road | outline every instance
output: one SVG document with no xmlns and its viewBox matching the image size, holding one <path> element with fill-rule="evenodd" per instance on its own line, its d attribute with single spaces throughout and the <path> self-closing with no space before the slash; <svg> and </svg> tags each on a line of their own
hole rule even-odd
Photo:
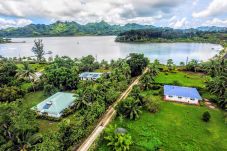
<svg viewBox="0 0 227 151">
<path fill-rule="evenodd" d="M 102 132 L 106 126 L 110 123 L 112 118 L 116 115 L 116 110 L 114 108 L 119 102 L 126 98 L 131 91 L 134 85 L 138 84 L 140 78 L 149 70 L 146 68 L 143 73 L 143 74 L 137 77 L 130 85 L 121 95 L 113 105 L 111 105 L 104 115 L 102 117 L 100 121 L 97 125 L 95 129 L 93 131 L 88 137 L 76 151 L 87 151 L 93 143 L 98 137 Z"/>
</svg>

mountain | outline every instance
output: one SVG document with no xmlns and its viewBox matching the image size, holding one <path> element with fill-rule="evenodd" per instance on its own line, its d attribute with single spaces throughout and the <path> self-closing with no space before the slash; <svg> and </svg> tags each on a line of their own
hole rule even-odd
<svg viewBox="0 0 227 151">
<path fill-rule="evenodd" d="M 0 31 L 0 37 L 24 37 L 45 36 L 68 36 L 89 35 L 118 35 L 119 33 L 131 30 L 156 28 L 154 26 L 150 25 L 141 25 L 133 23 L 134 24 L 127 24 L 123 26 L 119 25 L 111 25 L 103 21 L 95 23 L 90 23 L 83 25 L 79 24 L 76 22 L 62 22 L 58 21 L 54 23 L 49 25 L 39 24 L 31 24 L 24 27 L 16 28 L 9 28 L 1 30 Z"/>
<path fill-rule="evenodd" d="M 196 29 L 200 31 L 211 32 L 227 32 L 227 27 L 223 27 L 211 26 L 203 26 L 196 28 Z"/>
</svg>

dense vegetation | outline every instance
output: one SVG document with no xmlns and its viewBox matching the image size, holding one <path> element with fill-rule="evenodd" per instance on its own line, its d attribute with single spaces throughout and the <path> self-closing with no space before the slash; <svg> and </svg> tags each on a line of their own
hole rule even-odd
<svg viewBox="0 0 227 151">
<path fill-rule="evenodd" d="M 0 44 L 3 43 L 10 43 L 11 41 L 11 39 L 3 38 L 0 37 Z"/>
<path fill-rule="evenodd" d="M 105 61 L 96 62 L 94 57 L 89 55 L 81 58 L 72 59 L 66 56 L 60 57 L 57 56 L 48 62 L 44 58 L 45 53 L 43 50 L 43 45 L 41 40 L 37 40 L 32 50 L 37 57 L 35 60 L 23 62 L 18 59 L 13 60 L 6 58 L 0 59 L 0 79 L 1 83 L 0 88 L 0 128 L 0 148 L 4 150 L 38 150 L 42 151 L 51 150 L 71 150 L 73 146 L 77 147 L 83 138 L 89 134 L 95 125 L 99 118 L 105 111 L 119 96 L 128 86 L 134 75 L 140 75 L 136 70 L 142 71 L 146 66 L 147 58 L 140 54 L 130 54 L 127 61 L 126 59 L 113 60 L 109 63 Z M 73 93 L 78 97 L 74 105 L 64 111 L 62 118 L 59 119 L 37 114 L 31 108 L 58 91 L 65 91 Z M 106 74 L 95 81 L 83 81 L 79 80 L 79 73 L 86 71 L 94 71 L 98 69 L 106 71 L 111 71 L 111 74 Z M 42 76 L 36 77 L 36 71 L 42 72 Z M 137 67 L 136 63 L 142 63 Z M 36 66 L 33 65 L 34 61 Z"/>
<path fill-rule="evenodd" d="M 125 38 L 118 38 L 117 40 L 120 41 L 132 41 L 150 40 L 150 38 L 156 38 L 154 35 L 160 34 L 160 30 L 162 32 L 162 36 L 158 37 L 159 38 L 164 38 L 169 37 L 168 34 L 179 36 L 181 36 L 177 38 L 184 38 L 186 37 L 181 35 L 186 35 L 191 36 L 196 34 L 199 32 L 203 32 L 207 33 L 212 32 L 220 32 L 222 33 L 227 31 L 227 28 L 223 27 L 201 27 L 194 29 L 178 30 L 174 30 L 170 28 L 161 28 L 150 25 L 141 25 L 133 23 L 131 23 L 124 25 L 111 25 L 107 23 L 104 21 L 93 23 L 88 23 L 84 25 L 82 25 L 76 22 L 62 22 L 58 21 L 54 23 L 49 25 L 41 24 L 31 24 L 24 27 L 16 28 L 9 28 L 1 30 L 0 31 L 0 37 L 17 37 L 52 36 L 67 36 L 90 35 L 118 35 L 119 33 L 121 37 L 126 34 L 128 35 L 132 33 L 138 32 L 136 38 L 134 37 L 128 38 L 128 36 L 125 36 Z M 149 39 L 144 34 L 142 35 L 143 32 L 145 32 L 150 36 Z M 155 33 L 152 37 L 150 34 L 151 31 Z M 130 30 L 143 30 L 141 31 L 132 31 Z M 157 40 L 160 41 L 164 39 L 162 39 Z M 126 31 L 131 31 L 129 33 Z"/>
<path fill-rule="evenodd" d="M 223 112 L 217 109 L 209 109 L 201 103 L 201 106 L 195 106 L 169 102 L 164 102 L 162 98 L 163 90 L 159 85 L 168 84 L 187 86 L 192 86 L 197 88 L 203 97 L 209 99 L 214 97 L 212 95 L 206 87 L 206 81 L 209 80 L 209 76 L 202 73 L 197 73 L 193 71 L 177 71 L 176 69 L 171 71 L 163 70 L 162 64 L 157 66 L 162 70 L 158 72 L 150 70 L 151 71 L 142 78 L 140 85 L 140 90 L 138 86 L 135 87 L 136 91 L 132 91 L 128 98 L 119 104 L 117 108 L 118 116 L 105 131 L 94 147 L 94 150 L 103 151 L 123 149 L 123 146 L 128 148 L 125 150 L 136 150 L 140 151 L 147 150 L 205 150 L 209 151 L 216 150 L 227 150 L 226 141 L 226 134 L 227 130 Z M 119 137 L 116 133 L 118 129 L 124 130 Z M 119 146 L 123 141 L 126 142 L 130 142 L 130 144 L 126 144 Z M 178 68 L 178 70 L 187 70 L 185 66 L 184 68 Z M 112 144 L 116 144 L 117 149 L 114 148 Z M 153 64 L 150 69 L 155 69 Z M 142 99 L 136 99 L 135 96 L 137 96 Z M 121 138 L 122 142 L 117 140 Z M 114 129 L 111 133 L 110 129 Z"/>
<path fill-rule="evenodd" d="M 144 25 L 132 24 L 127 24 L 123 26 L 117 25 L 111 25 L 103 21 L 96 23 L 89 23 L 85 25 L 82 25 L 75 22 L 62 22 L 58 21 L 58 22 L 48 25 L 40 24 L 31 24 L 24 27 L 18 28 L 10 28 L 2 30 L 0 30 L 0 37 L 19 37 L 48 36 L 68 36 L 89 35 L 116 35 L 122 32 L 131 30 L 136 29 L 145 29 L 152 28 L 154 27 L 150 25 L 142 26 Z"/>
<path fill-rule="evenodd" d="M 132 30 L 121 33 L 120 33 L 116 39 L 116 41 L 121 42 L 203 42 L 218 43 L 222 44 L 224 43 L 222 42 L 227 40 L 227 31 L 221 32 L 216 32 L 202 31 L 195 29 L 182 29 L 160 28 L 155 28 L 151 29 L 148 29 Z"/>
</svg>

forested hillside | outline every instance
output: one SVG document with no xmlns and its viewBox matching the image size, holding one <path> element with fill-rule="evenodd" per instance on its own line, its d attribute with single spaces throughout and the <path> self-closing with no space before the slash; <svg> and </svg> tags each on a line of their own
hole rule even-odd
<svg viewBox="0 0 227 151">
<path fill-rule="evenodd" d="M 121 33 L 120 33 L 116 39 L 116 41 L 121 42 L 201 42 L 220 43 L 224 43 L 227 39 L 227 30 L 225 31 L 223 30 L 222 32 L 218 31 L 219 32 L 211 31 L 203 31 L 196 29 L 182 29 L 162 28 L 154 28 L 152 29 L 148 29 L 132 30 Z"/>
<path fill-rule="evenodd" d="M 31 24 L 24 27 L 18 28 L 9 28 L 2 30 L 0 30 L 0 37 L 24 37 L 45 36 L 70 36 L 91 35 L 116 35 L 122 32 L 129 31 L 129 30 L 146 29 L 150 29 L 155 27 L 151 25 L 127 24 L 123 26 L 115 25 L 111 25 L 103 21 L 96 23 L 90 23 L 83 25 L 79 24 L 75 22 L 62 22 L 58 21 L 58 22 L 49 25 L 39 24 Z"/>
</svg>

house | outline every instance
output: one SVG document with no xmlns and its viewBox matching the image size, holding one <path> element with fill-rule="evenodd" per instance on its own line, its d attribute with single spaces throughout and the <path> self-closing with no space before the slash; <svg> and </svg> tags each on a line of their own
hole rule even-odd
<svg viewBox="0 0 227 151">
<path fill-rule="evenodd" d="M 34 107 L 32 109 L 37 111 L 40 114 L 46 115 L 51 117 L 55 117 L 57 118 L 61 117 L 62 114 L 65 109 L 73 105 L 75 100 L 76 100 L 75 94 L 72 93 L 58 92 L 45 100 Z"/>
<path fill-rule="evenodd" d="M 81 80 L 96 80 L 101 77 L 101 75 L 104 73 L 90 72 L 84 72 L 80 74 L 79 77 Z"/>
<path fill-rule="evenodd" d="M 202 98 L 196 88 L 186 87 L 177 86 L 169 85 L 164 85 L 164 99 L 169 101 L 173 101 L 186 103 L 193 104 L 198 104 L 201 99 L 202 101 Z"/>
</svg>

